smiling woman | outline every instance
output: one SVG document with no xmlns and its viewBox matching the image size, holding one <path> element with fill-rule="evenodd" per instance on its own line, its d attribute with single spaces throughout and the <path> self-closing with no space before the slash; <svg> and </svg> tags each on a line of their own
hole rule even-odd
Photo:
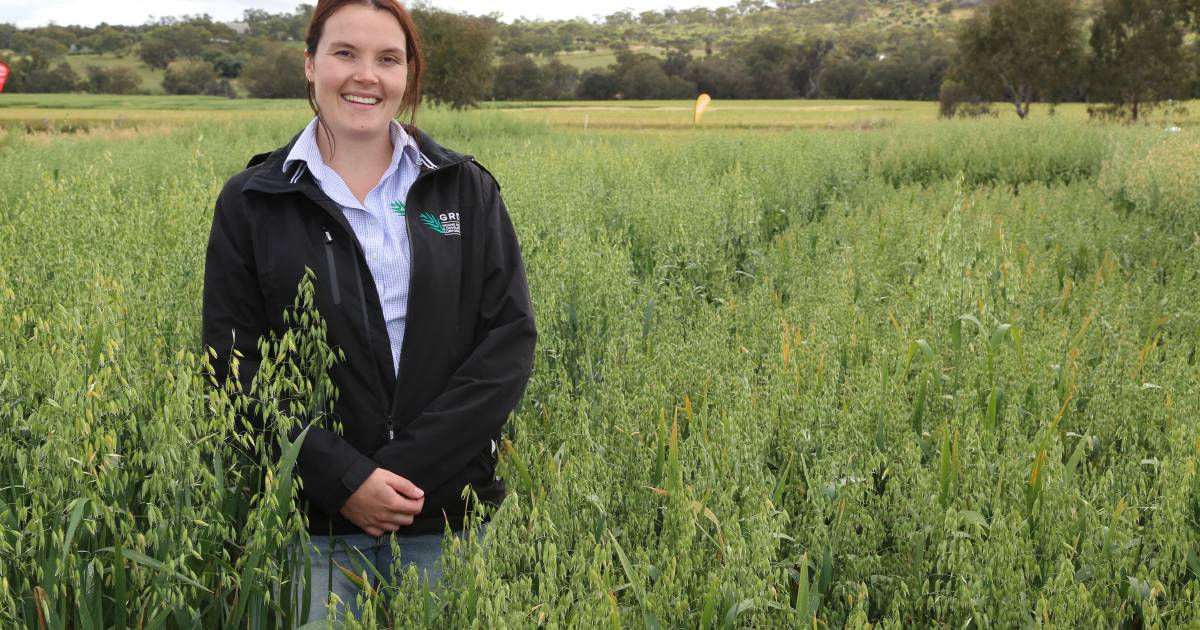
<svg viewBox="0 0 1200 630">
<path fill-rule="evenodd" d="M 332 592 L 355 612 L 356 587 L 338 565 L 357 575 L 391 576 L 414 564 L 432 587 L 439 580 L 442 531 L 463 532 L 468 511 L 464 495 L 498 506 L 506 491 L 495 473 L 497 440 L 529 377 L 536 334 L 519 246 L 496 182 L 472 157 L 443 148 L 414 126 L 422 68 L 420 42 L 409 14 L 393 0 L 320 0 L 306 36 L 305 72 L 314 119 L 287 146 L 257 156 L 228 182 L 218 198 L 206 258 L 203 316 L 203 341 L 215 351 L 218 380 L 235 373 L 248 392 L 261 357 L 259 339 L 286 331 L 285 310 L 294 303 L 301 278 L 315 269 L 314 304 L 326 325 L 327 342 L 345 356 L 328 374 L 340 394 L 333 412 L 313 418 L 297 461 L 311 537 L 308 589 L 313 606 L 310 619 L 323 619 Z M 229 365 L 233 356 L 241 357 L 236 373 Z M 394 119 L 407 112 L 407 126 Z"/>
</svg>

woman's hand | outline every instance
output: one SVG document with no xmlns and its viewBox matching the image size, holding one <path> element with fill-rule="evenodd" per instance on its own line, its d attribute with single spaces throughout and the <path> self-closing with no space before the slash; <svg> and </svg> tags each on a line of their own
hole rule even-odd
<svg viewBox="0 0 1200 630">
<path fill-rule="evenodd" d="M 387 532 L 396 532 L 400 527 L 412 524 L 414 516 L 423 509 L 424 492 L 406 479 L 381 468 L 376 468 L 363 484 L 353 493 L 340 510 L 344 516 L 371 536 L 380 536 Z"/>
</svg>

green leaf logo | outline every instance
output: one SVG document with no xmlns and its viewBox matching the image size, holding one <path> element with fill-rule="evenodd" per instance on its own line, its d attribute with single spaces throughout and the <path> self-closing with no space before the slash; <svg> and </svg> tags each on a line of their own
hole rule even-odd
<svg viewBox="0 0 1200 630">
<path fill-rule="evenodd" d="M 406 206 L 404 202 L 400 200 L 396 200 L 391 203 L 391 208 L 394 212 L 400 216 L 405 216 L 406 212 Z"/>
<path fill-rule="evenodd" d="M 424 212 L 419 215 L 419 217 L 422 223 L 423 223 L 438 233 L 444 235 L 446 234 L 446 229 L 439 219 L 431 213 Z"/>
</svg>

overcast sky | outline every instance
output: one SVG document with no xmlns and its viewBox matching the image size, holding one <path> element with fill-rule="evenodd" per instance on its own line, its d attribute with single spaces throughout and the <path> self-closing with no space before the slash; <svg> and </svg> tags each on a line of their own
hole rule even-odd
<svg viewBox="0 0 1200 630">
<path fill-rule="evenodd" d="M 239 19 L 246 8 L 259 8 L 273 13 L 290 12 L 299 4 L 296 0 L 0 0 L 0 22 L 9 22 L 23 28 L 45 25 L 52 22 L 60 25 L 75 24 L 91 26 L 103 22 L 134 25 L 143 24 L 150 18 L 208 13 L 220 22 Z M 507 0 L 503 2 L 480 0 L 433 0 L 432 5 L 441 9 L 478 15 L 499 11 L 506 22 L 523 17 L 531 19 L 566 19 L 577 17 L 592 19 L 626 9 L 636 12 L 674 7 L 679 9 L 700 6 L 712 8 L 735 5 L 737 0 L 591 0 L 583 10 L 574 3 L 557 0 Z"/>
</svg>

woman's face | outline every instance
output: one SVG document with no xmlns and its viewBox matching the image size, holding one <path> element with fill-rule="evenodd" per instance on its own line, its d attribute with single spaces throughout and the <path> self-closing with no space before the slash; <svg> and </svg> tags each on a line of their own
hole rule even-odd
<svg viewBox="0 0 1200 630">
<path fill-rule="evenodd" d="M 339 9 L 325 21 L 316 53 L 305 52 L 305 70 L 307 79 L 314 84 L 315 100 L 319 112 L 336 139 L 367 139 L 377 134 L 387 134 L 389 122 L 399 113 L 407 82 L 406 37 L 397 19 L 389 12 L 364 5 L 353 4 Z"/>
</svg>

